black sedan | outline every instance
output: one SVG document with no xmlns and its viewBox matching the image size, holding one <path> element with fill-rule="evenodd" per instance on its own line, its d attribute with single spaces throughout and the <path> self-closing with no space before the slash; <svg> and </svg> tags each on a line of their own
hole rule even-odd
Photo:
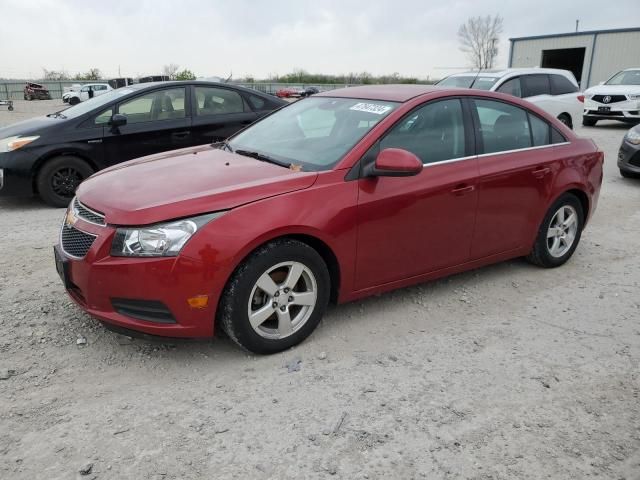
<svg viewBox="0 0 640 480">
<path fill-rule="evenodd" d="M 629 130 L 623 139 L 619 152 L 617 164 L 623 177 L 630 178 L 636 178 L 640 179 L 640 124 L 639 124 Z"/>
<path fill-rule="evenodd" d="M 100 169 L 131 159 L 160 152 L 221 141 L 273 110 L 288 103 L 261 92 L 227 84 L 195 81 L 191 82 L 170 82 L 138 84 L 118 89 L 61 111 L 0 129 L 0 196 L 39 195 L 48 204 L 58 207 L 67 205 L 81 181 Z"/>
</svg>

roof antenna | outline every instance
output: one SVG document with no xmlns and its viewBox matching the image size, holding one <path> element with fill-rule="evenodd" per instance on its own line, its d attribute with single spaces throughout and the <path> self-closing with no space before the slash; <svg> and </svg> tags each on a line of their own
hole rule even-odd
<svg viewBox="0 0 640 480">
<path fill-rule="evenodd" d="M 224 83 L 228 83 L 231 79 L 233 74 L 232 75 L 232 70 L 230 74 L 227 78 L 224 82 Z"/>
<path fill-rule="evenodd" d="M 579 19 L 576 19 L 576 27 L 575 31 L 578 32 L 579 28 Z"/>
<path fill-rule="evenodd" d="M 473 88 L 474 85 L 477 80 L 479 75 L 481 71 L 481 68 L 478 68 L 478 70 L 473 80 L 469 86 L 468 88 Z"/>
</svg>

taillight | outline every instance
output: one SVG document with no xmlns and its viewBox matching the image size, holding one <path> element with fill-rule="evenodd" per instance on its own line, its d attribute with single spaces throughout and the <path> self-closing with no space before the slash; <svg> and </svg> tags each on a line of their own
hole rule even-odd
<svg viewBox="0 0 640 480">
<path fill-rule="evenodd" d="M 581 101 L 579 102 L 584 103 L 585 97 L 584 95 L 578 95 L 577 97 L 578 101 Z"/>
</svg>

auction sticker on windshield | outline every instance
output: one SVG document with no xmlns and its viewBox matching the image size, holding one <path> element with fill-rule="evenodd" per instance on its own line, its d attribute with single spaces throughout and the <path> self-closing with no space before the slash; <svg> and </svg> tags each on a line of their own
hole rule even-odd
<svg viewBox="0 0 640 480">
<path fill-rule="evenodd" d="M 358 103 L 349 108 L 350 110 L 361 111 L 375 114 L 382 115 L 388 112 L 391 108 L 390 106 L 370 103 Z"/>
</svg>

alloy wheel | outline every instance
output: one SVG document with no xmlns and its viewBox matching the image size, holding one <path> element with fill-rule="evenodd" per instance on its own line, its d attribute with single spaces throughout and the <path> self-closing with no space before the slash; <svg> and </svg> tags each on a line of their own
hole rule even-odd
<svg viewBox="0 0 640 480">
<path fill-rule="evenodd" d="M 69 198 L 73 197 L 75 191 L 83 179 L 81 173 L 74 168 L 70 167 L 64 167 L 66 168 L 61 168 L 54 172 L 51 178 L 51 186 L 53 191 L 58 195 L 62 197 Z"/>
<path fill-rule="evenodd" d="M 317 282 L 311 270 L 300 262 L 291 261 L 280 263 L 270 268 L 259 277 L 252 290 L 248 304 L 248 316 L 250 324 L 256 333 L 264 338 L 275 340 L 286 338 L 302 328 L 312 315 L 318 297 Z"/>
<path fill-rule="evenodd" d="M 562 205 L 552 218 L 547 231 L 547 248 L 551 256 L 558 258 L 564 256 L 570 250 L 574 243 L 578 229 L 578 214 L 574 207 L 570 205 Z"/>
</svg>

